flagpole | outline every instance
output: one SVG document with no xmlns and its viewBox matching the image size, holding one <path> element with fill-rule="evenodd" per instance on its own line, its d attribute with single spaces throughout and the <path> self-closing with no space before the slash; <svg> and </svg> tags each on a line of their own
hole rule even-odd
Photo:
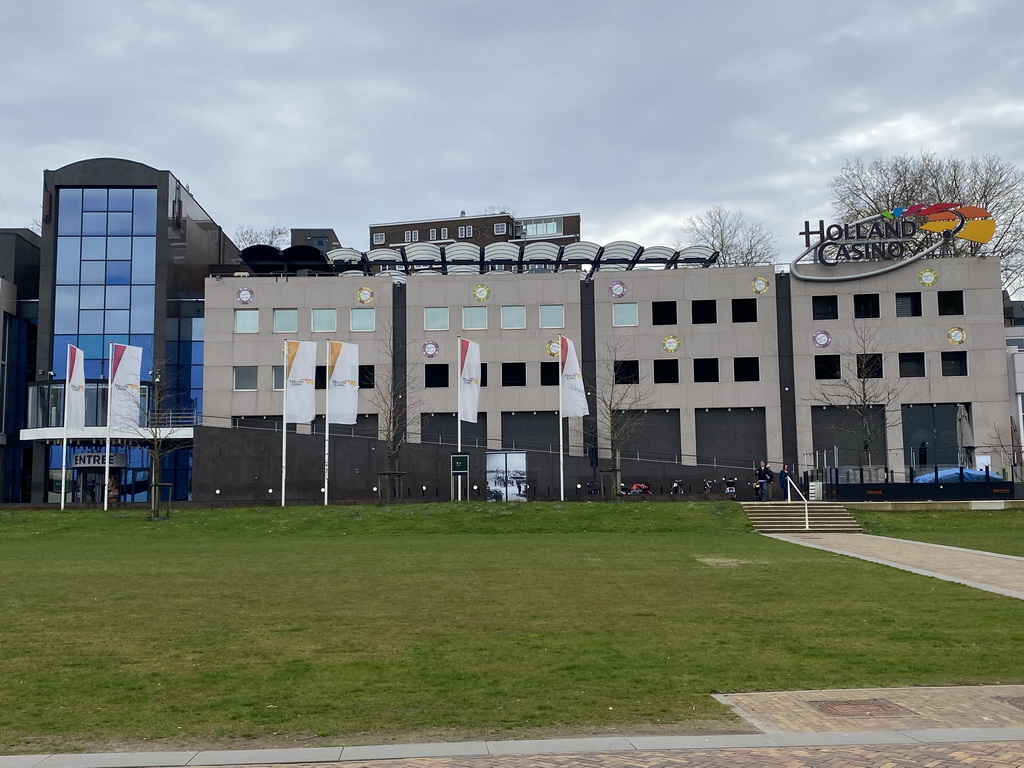
<svg viewBox="0 0 1024 768">
<path fill-rule="evenodd" d="M 461 419 L 463 376 L 463 359 L 462 336 L 457 336 L 457 377 L 458 381 L 457 390 L 457 453 L 461 454 L 462 450 L 462 419 Z M 457 487 L 457 500 L 462 501 L 462 474 L 455 475 L 455 480 Z"/>
<path fill-rule="evenodd" d="M 106 430 L 105 451 L 106 451 L 105 460 L 104 483 L 102 491 L 104 507 L 104 511 L 108 511 L 109 507 L 109 498 L 111 435 L 111 399 L 113 387 L 112 377 L 113 369 L 113 345 L 112 341 L 108 346 L 108 359 L 107 372 L 108 376 L 107 399 Z"/>
<path fill-rule="evenodd" d="M 332 341 L 328 339 L 327 366 L 327 378 L 325 394 L 325 412 L 324 416 L 325 426 L 324 455 L 324 505 L 328 506 L 329 458 L 330 409 L 329 404 L 330 398 L 331 384 L 333 377 L 333 372 L 331 368 L 332 356 Z"/>
<path fill-rule="evenodd" d="M 281 478 L 281 507 L 285 506 L 286 461 L 287 413 L 288 379 L 288 342 L 286 340 L 282 349 L 283 361 L 284 385 L 282 403 L 282 455 Z"/>
<path fill-rule="evenodd" d="M 559 395 L 558 414 L 559 452 L 560 501 L 565 501 L 564 488 L 564 447 L 563 424 L 563 397 L 565 360 L 563 358 L 563 336 L 559 333 L 559 384 L 558 391 Z"/>
<path fill-rule="evenodd" d="M 70 351 L 71 345 L 68 344 L 66 368 L 65 374 L 64 405 L 63 435 L 62 444 L 61 491 L 61 500 L 60 507 L 61 511 L 65 511 L 66 493 L 67 448 L 67 421 L 68 393 L 70 381 L 70 373 L 71 355 Z"/>
</svg>

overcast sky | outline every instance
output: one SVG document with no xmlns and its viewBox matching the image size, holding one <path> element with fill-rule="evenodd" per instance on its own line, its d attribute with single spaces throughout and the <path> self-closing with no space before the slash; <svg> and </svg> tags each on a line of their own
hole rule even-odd
<svg viewBox="0 0 1024 768">
<path fill-rule="evenodd" d="M 0 8 L 0 227 L 26 227 L 40 216 L 42 171 L 92 157 L 123 157 L 173 172 L 230 236 L 238 226 L 333 227 L 345 245 L 366 250 L 369 224 L 479 213 L 487 206 L 506 205 L 519 217 L 575 212 L 582 215 L 583 238 L 600 244 L 624 238 L 646 246 L 675 244 L 686 218 L 719 203 L 773 228 L 785 261 L 799 253 L 803 220 L 830 217 L 828 183 L 847 160 L 925 151 L 964 158 L 989 154 L 1024 165 L 1024 3 L 1019 0 L 935 0 L 919 3 L 830 0 L 360 0 L 210 0 L 206 2 L 123 0 L 13 0 Z"/>
</svg>

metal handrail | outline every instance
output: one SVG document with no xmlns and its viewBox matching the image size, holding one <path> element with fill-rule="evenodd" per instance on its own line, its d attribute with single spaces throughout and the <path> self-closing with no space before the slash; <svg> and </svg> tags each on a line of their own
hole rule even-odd
<svg viewBox="0 0 1024 768">
<path fill-rule="evenodd" d="M 805 525 L 805 530 L 809 530 L 809 502 L 797 485 L 789 475 L 786 479 L 790 489 L 787 495 L 790 502 L 794 502 L 795 503 L 792 497 L 792 492 L 795 490 L 798 495 L 800 496 L 804 503 Z"/>
</svg>

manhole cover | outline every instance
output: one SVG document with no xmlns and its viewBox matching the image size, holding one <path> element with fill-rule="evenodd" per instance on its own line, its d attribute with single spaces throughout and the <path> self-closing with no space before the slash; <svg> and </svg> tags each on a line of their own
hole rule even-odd
<svg viewBox="0 0 1024 768">
<path fill-rule="evenodd" d="M 1024 710 L 1024 697 L 996 697 L 996 700 L 1004 702 L 1019 709 Z"/>
<path fill-rule="evenodd" d="M 813 707 L 826 715 L 838 717 L 887 717 L 910 716 L 917 714 L 912 711 L 884 699 L 870 699 L 866 700 L 845 700 L 815 701 L 807 702 Z"/>
</svg>

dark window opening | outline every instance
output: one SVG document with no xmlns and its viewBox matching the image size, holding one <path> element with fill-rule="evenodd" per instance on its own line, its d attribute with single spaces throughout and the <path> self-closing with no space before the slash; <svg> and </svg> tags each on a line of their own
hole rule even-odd
<svg viewBox="0 0 1024 768">
<path fill-rule="evenodd" d="M 880 318 L 880 302 L 878 294 L 855 294 L 853 298 L 854 300 L 854 314 L 855 318 Z"/>
<path fill-rule="evenodd" d="M 523 387 L 527 386 L 526 362 L 511 362 L 509 363 L 502 363 L 502 387 Z"/>
<path fill-rule="evenodd" d="M 558 386 L 559 380 L 559 363 L 555 361 L 550 362 L 540 362 L 540 386 Z"/>
<path fill-rule="evenodd" d="M 693 361 L 694 381 L 699 383 L 702 382 L 719 382 L 719 362 L 717 358 L 695 358 Z"/>
<path fill-rule="evenodd" d="M 961 352 L 941 352 L 941 368 L 942 376 L 947 377 L 968 375 L 967 366 L 967 354 L 965 350 Z"/>
<path fill-rule="evenodd" d="M 814 320 L 829 320 L 838 319 L 839 315 L 838 308 L 838 297 L 834 295 L 826 295 L 822 296 L 812 296 L 812 314 Z"/>
<path fill-rule="evenodd" d="M 922 304 L 920 292 L 909 292 L 905 293 L 896 293 L 896 313 L 897 317 L 917 317 L 922 316 Z"/>
<path fill-rule="evenodd" d="M 327 367 L 318 365 L 315 369 L 315 389 L 319 390 L 323 390 L 327 388 Z"/>
<path fill-rule="evenodd" d="M 425 388 L 444 388 L 449 386 L 449 365 L 445 363 L 440 364 L 424 364 L 424 384 Z"/>
<path fill-rule="evenodd" d="M 741 382 L 759 381 L 759 357 L 741 357 L 739 358 L 734 358 L 734 381 Z"/>
<path fill-rule="evenodd" d="M 883 358 L 881 354 L 873 353 L 867 353 L 863 354 L 857 354 L 856 358 L 857 372 L 857 377 L 862 379 L 883 377 Z"/>
<path fill-rule="evenodd" d="M 654 383 L 658 384 L 679 383 L 679 367 L 678 360 L 674 359 L 653 360 L 653 371 Z"/>
<path fill-rule="evenodd" d="M 757 302 L 757 298 L 744 298 L 740 299 L 732 299 L 732 323 L 756 323 L 758 319 Z"/>
<path fill-rule="evenodd" d="M 635 360 L 614 361 L 614 376 L 615 384 L 638 384 L 640 380 L 639 367 L 639 361 Z"/>
<path fill-rule="evenodd" d="M 717 307 L 716 300 L 711 299 L 709 300 L 696 300 L 692 301 L 691 308 L 692 324 L 710 324 L 717 323 Z"/>
<path fill-rule="evenodd" d="M 677 303 L 674 301 L 654 301 L 652 304 L 652 325 L 673 325 L 677 324 Z"/>
<path fill-rule="evenodd" d="M 358 385 L 360 389 L 375 389 L 375 365 L 359 365 L 358 370 Z"/>
<path fill-rule="evenodd" d="M 907 353 L 899 353 L 899 374 L 901 378 L 926 377 L 925 366 L 925 356 L 923 352 L 909 352 Z"/>
<path fill-rule="evenodd" d="M 815 380 L 835 380 L 841 378 L 841 367 L 839 355 L 816 355 L 814 359 L 815 375 Z"/>
<path fill-rule="evenodd" d="M 964 304 L 963 291 L 959 290 L 937 291 L 938 315 L 964 315 Z"/>
</svg>

